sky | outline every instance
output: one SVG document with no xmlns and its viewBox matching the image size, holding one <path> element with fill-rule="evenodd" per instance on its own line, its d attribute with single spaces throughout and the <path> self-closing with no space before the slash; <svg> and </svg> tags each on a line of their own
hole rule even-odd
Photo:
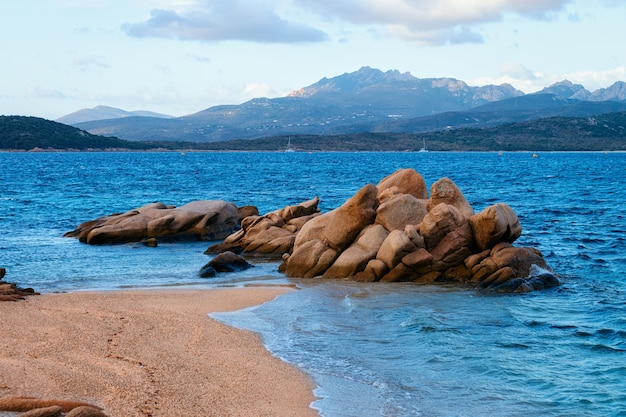
<svg viewBox="0 0 626 417">
<path fill-rule="evenodd" d="M 364 66 L 410 73 L 417 78 L 453 77 L 473 86 L 508 83 L 528 94 L 565 79 L 593 91 L 626 79 L 626 0 L 21 0 L 2 3 L 0 10 L 0 115 L 24 115 L 55 119 L 81 109 L 104 105 L 131 111 L 146 110 L 174 116 L 188 115 L 215 105 L 239 104 L 256 97 L 279 97 L 320 80 L 355 71 Z"/>
</svg>

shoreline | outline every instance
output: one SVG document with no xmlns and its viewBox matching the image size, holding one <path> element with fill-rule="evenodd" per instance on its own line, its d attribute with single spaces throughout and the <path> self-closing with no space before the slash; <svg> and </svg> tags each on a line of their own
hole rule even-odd
<svg viewBox="0 0 626 417">
<path fill-rule="evenodd" d="M 28 297 L 25 301 L 0 303 L 3 333 L 0 343 L 0 398 L 12 396 L 31 396 L 44 399 L 83 401 L 103 408 L 108 417 L 196 415 L 211 416 L 318 416 L 317 411 L 310 406 L 316 399 L 313 391 L 316 387 L 311 378 L 293 366 L 271 355 L 257 334 L 229 326 L 209 317 L 208 313 L 233 311 L 270 301 L 280 295 L 294 290 L 287 287 L 245 287 L 206 289 L 162 289 L 56 293 Z"/>
</svg>

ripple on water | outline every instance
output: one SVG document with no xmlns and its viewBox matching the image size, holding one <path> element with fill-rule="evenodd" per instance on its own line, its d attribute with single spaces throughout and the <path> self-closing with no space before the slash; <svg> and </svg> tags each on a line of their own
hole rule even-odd
<svg viewBox="0 0 626 417">
<path fill-rule="evenodd" d="M 316 405 L 324 416 L 452 416 L 535 417 L 570 416 L 600 417 L 624 414 L 626 376 L 623 362 L 626 295 L 625 219 L 622 202 L 626 201 L 626 154 L 546 153 L 535 159 L 528 153 L 431 153 L 422 156 L 411 153 L 322 153 L 286 155 L 275 153 L 189 153 L 183 158 L 174 153 L 80 154 L 0 154 L 0 235 L 0 265 L 8 267 L 11 280 L 46 291 L 188 284 L 198 285 L 197 270 L 208 261 L 203 244 L 165 245 L 153 249 L 130 245 L 90 247 L 59 236 L 84 221 L 158 201 L 178 205 L 194 200 L 222 198 L 240 205 L 255 204 L 262 213 L 319 196 L 323 212 L 338 206 L 366 183 L 375 183 L 398 168 L 412 167 L 422 174 L 428 186 L 446 175 L 458 185 L 477 211 L 497 202 L 507 202 L 518 215 L 524 231 L 517 244 L 538 247 L 565 284 L 552 290 L 516 296 L 488 296 L 446 286 L 379 285 L 293 280 L 304 288 L 260 307 L 227 316 L 233 324 L 260 332 L 272 353 L 310 372 L 320 386 Z M 270 266 L 263 264 L 242 275 L 218 278 L 215 285 L 238 285 L 243 280 L 285 279 Z"/>
</svg>

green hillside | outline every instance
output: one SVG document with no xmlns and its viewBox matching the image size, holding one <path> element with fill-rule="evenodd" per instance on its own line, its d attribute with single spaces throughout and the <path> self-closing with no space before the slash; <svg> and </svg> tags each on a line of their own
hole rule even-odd
<svg viewBox="0 0 626 417">
<path fill-rule="evenodd" d="M 185 143 L 190 148 L 210 150 L 244 150 L 273 151 L 285 149 L 288 140 L 299 151 L 419 151 L 423 144 L 431 151 L 626 151 L 626 112 L 618 112 L 589 117 L 553 117 L 524 122 L 511 123 L 489 128 L 467 128 L 449 129 L 424 133 L 357 133 L 331 136 L 299 135 L 266 138 L 251 140 L 240 140 L 206 143 Z"/>
<path fill-rule="evenodd" d="M 223 151 L 280 151 L 285 149 L 289 139 L 296 150 L 305 152 L 328 151 L 419 151 L 425 142 L 429 151 L 626 151 L 626 112 L 617 112 L 590 117 L 553 117 L 523 122 L 510 123 L 488 128 L 461 128 L 422 133 L 370 133 L 366 132 L 337 135 L 294 135 L 207 143 L 166 141 L 154 142 L 127 141 L 116 138 L 93 135 L 77 128 L 39 118 L 19 116 L 0 116 L 0 150 L 108 150 L 115 149 L 144 150 L 151 149 Z"/>
<path fill-rule="evenodd" d="M 93 135 L 77 128 L 41 118 L 22 116 L 0 116 L 0 150 L 29 150 L 36 149 L 83 150 L 128 149 L 140 150 L 155 147 L 144 143 L 127 141 L 116 138 Z"/>
</svg>

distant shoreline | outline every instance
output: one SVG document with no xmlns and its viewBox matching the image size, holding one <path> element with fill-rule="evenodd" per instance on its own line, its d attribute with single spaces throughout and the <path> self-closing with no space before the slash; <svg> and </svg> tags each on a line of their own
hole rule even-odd
<svg viewBox="0 0 626 417">
<path fill-rule="evenodd" d="M 279 153 L 286 153 L 282 150 L 226 150 L 194 149 L 182 148 L 177 150 L 175 149 L 145 149 L 141 150 L 135 149 L 115 148 L 117 149 L 87 149 L 83 150 L 75 149 L 33 149 L 29 150 L 13 149 L 0 149 L 0 153 Z M 513 150 L 507 151 L 485 150 L 452 150 L 430 151 L 428 153 L 532 153 L 602 153 L 606 154 L 611 153 L 625 153 L 626 149 L 622 150 L 543 150 L 539 151 L 527 150 Z M 302 154 L 323 153 L 424 153 L 419 151 L 413 151 L 387 150 L 389 151 L 375 150 L 370 151 L 364 150 L 351 151 L 343 150 L 306 150 L 294 152 Z"/>
</svg>

